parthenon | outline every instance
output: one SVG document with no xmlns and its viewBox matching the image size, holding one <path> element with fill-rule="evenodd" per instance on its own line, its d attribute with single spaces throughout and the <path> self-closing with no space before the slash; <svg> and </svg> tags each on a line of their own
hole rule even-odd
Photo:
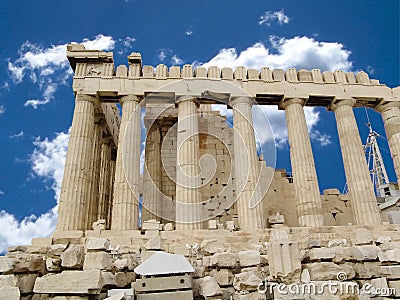
<svg viewBox="0 0 400 300">
<path fill-rule="evenodd" d="M 384 203 L 378 203 L 353 110 L 359 107 L 371 108 L 381 113 L 397 179 L 400 175 L 400 87 L 390 88 L 362 72 L 279 69 L 256 69 L 181 66 L 143 66 L 141 54 L 133 52 L 128 56 L 128 65 L 114 66 L 113 53 L 86 49 L 81 44 L 68 44 L 67 57 L 74 72 L 73 85 L 75 104 L 59 202 L 57 227 L 50 237 L 32 239 L 32 245 L 10 247 L 7 254 L 0 257 L 0 299 L 137 300 L 199 299 L 216 300 L 295 299 L 371 299 L 376 296 L 400 297 L 400 194 L 386 198 Z M 320 191 L 314 158 L 304 110 L 306 106 L 326 107 L 335 117 L 348 190 L 344 195 L 336 188 Z M 275 147 L 272 130 L 267 118 L 256 109 L 266 105 L 274 105 L 285 112 L 290 152 L 291 174 L 274 167 Z M 286 291 L 289 286 L 306 287 L 306 291 Z M 260 152 L 260 134 L 265 144 Z"/>
<path fill-rule="evenodd" d="M 257 153 L 252 114 L 252 105 L 277 105 L 286 112 L 294 190 L 294 196 L 298 225 L 302 227 L 322 227 L 324 222 L 318 181 L 303 106 L 324 106 L 335 114 L 354 223 L 361 225 L 374 225 L 382 223 L 352 107 L 366 106 L 381 111 L 397 176 L 400 168 L 400 131 L 399 88 L 392 89 L 368 77 L 367 73 L 322 72 L 318 70 L 271 70 L 267 67 L 257 70 L 240 67 L 235 69 L 214 67 L 193 69 L 192 65 L 173 66 L 168 69 L 165 65 L 143 66 L 140 53 L 132 53 L 128 58 L 129 66 L 119 65 L 114 74 L 113 53 L 86 50 L 82 45 L 72 44 L 68 46 L 68 58 L 75 73 L 73 85 L 76 102 L 59 204 L 57 231 L 91 229 L 93 222 L 104 219 L 111 230 L 130 230 L 140 228 L 139 214 L 142 222 L 151 219 L 173 223 L 178 230 L 202 229 L 206 220 L 233 209 L 232 217 L 237 217 L 238 229 L 258 229 L 266 227 L 263 205 L 268 200 L 266 188 L 272 180 L 273 173 Z M 144 175 L 140 175 L 141 135 L 141 110 L 145 109 L 146 138 Z M 224 104 L 233 110 L 233 126 L 229 127 L 224 118 L 210 108 L 214 104 Z M 118 102 L 122 108 L 121 120 L 117 106 Z"/>
</svg>

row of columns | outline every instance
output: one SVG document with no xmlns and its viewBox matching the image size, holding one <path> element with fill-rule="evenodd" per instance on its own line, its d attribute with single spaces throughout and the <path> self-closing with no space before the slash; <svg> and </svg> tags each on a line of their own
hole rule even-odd
<svg viewBox="0 0 400 300">
<path fill-rule="evenodd" d="M 95 220 L 102 218 L 111 219 L 111 230 L 128 230 L 137 228 L 140 178 L 140 97 L 128 95 L 121 98 L 122 114 L 116 159 L 114 165 L 111 156 L 111 146 L 101 140 L 101 125 L 95 115 L 95 97 L 81 94 L 77 94 L 73 119 L 59 203 L 59 217 L 57 230 L 75 230 L 88 229 Z M 260 170 L 258 161 L 251 109 L 253 104 L 253 99 L 246 97 L 238 97 L 229 102 L 233 110 L 234 136 L 235 183 L 237 187 L 238 222 L 241 229 L 265 228 L 262 203 L 256 188 Z M 176 190 L 176 229 L 181 230 L 201 229 L 200 213 L 196 204 L 201 200 L 198 189 L 200 172 L 199 159 L 198 122 L 198 104 L 194 98 L 184 97 L 177 100 L 178 116 Z M 298 219 L 300 226 L 317 227 L 323 226 L 323 216 L 315 164 L 303 108 L 305 99 L 292 98 L 283 100 L 281 108 L 285 108 Z M 365 225 L 372 225 L 381 223 L 373 187 L 353 111 L 354 100 L 338 100 L 330 106 L 335 115 L 351 203 L 356 224 Z M 376 107 L 382 114 L 397 176 L 400 179 L 400 110 L 397 105 L 389 104 Z M 149 166 L 148 175 L 156 179 L 161 157 L 160 156 Z M 162 208 L 155 207 L 159 201 L 155 201 L 142 214 L 147 217 Z M 158 130 L 153 130 L 148 134 L 157 135 Z M 160 153 L 158 142 L 156 152 Z M 108 214 L 112 207 L 112 216 Z M 160 137 L 151 140 L 159 141 Z"/>
<path fill-rule="evenodd" d="M 112 153 L 111 138 L 104 137 L 103 130 L 104 115 L 95 113 L 95 108 L 97 104 L 97 100 L 94 96 L 82 94 L 77 94 L 66 159 L 64 169 L 64 173 L 58 206 L 58 215 L 57 230 L 63 231 L 91 229 L 94 222 L 100 219 L 111 219 L 109 215 L 112 205 L 112 196 L 111 192 L 113 188 L 115 164 Z"/>
</svg>

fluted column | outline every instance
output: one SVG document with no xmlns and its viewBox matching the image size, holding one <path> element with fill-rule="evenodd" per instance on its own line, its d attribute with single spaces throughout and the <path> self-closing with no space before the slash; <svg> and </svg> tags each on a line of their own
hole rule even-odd
<svg viewBox="0 0 400 300">
<path fill-rule="evenodd" d="M 97 216 L 99 201 L 99 187 L 100 165 L 100 161 L 101 149 L 100 140 L 102 133 L 102 123 L 101 119 L 96 119 L 101 117 L 96 114 L 95 117 L 95 124 L 93 138 L 92 153 L 92 157 L 90 162 L 89 175 L 89 184 L 88 195 L 87 210 L 86 229 L 92 229 L 93 222 L 97 221 Z"/>
<path fill-rule="evenodd" d="M 140 178 L 140 109 L 139 98 L 133 95 L 129 95 L 121 98 L 122 112 L 122 117 L 120 127 L 118 143 L 114 189 L 111 230 L 128 230 L 137 229 Z"/>
<path fill-rule="evenodd" d="M 81 230 L 85 229 L 87 214 L 87 207 L 89 183 L 89 171 L 92 155 L 94 128 L 94 105 L 96 98 L 92 96 L 83 94 L 77 94 L 76 98 L 73 118 L 64 170 L 62 185 L 58 207 L 58 220 L 56 230 L 64 231 L 67 230 Z"/>
<path fill-rule="evenodd" d="M 113 199 L 114 191 L 115 174 L 116 166 L 116 150 L 112 149 L 111 152 L 110 170 L 109 181 L 110 181 L 109 190 L 110 194 L 108 199 L 106 211 L 107 213 L 107 217 L 106 228 L 111 230 L 112 216 Z"/>
<path fill-rule="evenodd" d="M 288 133 L 288 137 L 290 148 L 290 157 L 292 169 L 293 179 L 295 190 L 295 198 L 297 209 L 297 215 L 300 226 L 311 227 L 319 227 L 323 226 L 323 218 L 321 201 L 315 165 L 303 107 L 305 100 L 296 98 L 286 100 L 282 103 L 281 107 L 285 109 L 286 118 Z"/>
<path fill-rule="evenodd" d="M 110 175 L 111 153 L 111 146 L 106 141 L 101 144 L 100 172 L 99 181 L 99 200 L 97 218 L 98 220 L 103 219 L 107 220 L 108 214 L 108 206 L 110 195 L 110 180 L 111 176 Z"/>
<path fill-rule="evenodd" d="M 349 192 L 349 196 L 351 203 L 355 222 L 359 225 L 373 225 L 381 223 L 379 212 L 373 186 L 371 179 L 358 129 L 353 111 L 354 100 L 340 100 L 331 105 L 331 108 L 335 114 L 338 132 L 342 153 L 343 160 Z"/>
<path fill-rule="evenodd" d="M 200 215 L 199 206 L 196 204 L 200 202 L 199 187 L 199 180 L 198 175 L 200 174 L 199 157 L 199 146 L 197 104 L 193 98 L 181 97 L 178 101 L 178 114 L 177 137 L 177 157 L 176 180 L 176 230 L 188 230 L 201 229 L 201 223 L 199 219 Z"/>
<path fill-rule="evenodd" d="M 145 158 L 144 173 L 143 204 L 142 215 L 142 221 L 153 219 L 160 220 L 161 212 L 161 199 L 159 190 L 161 185 L 161 147 L 160 142 L 161 136 L 159 127 L 156 123 L 152 123 L 148 130 L 146 138 Z"/>
<path fill-rule="evenodd" d="M 253 99 L 246 97 L 238 97 L 229 102 L 233 109 L 234 135 L 234 169 L 236 192 L 238 196 L 237 204 L 238 212 L 238 220 L 240 229 L 250 229 L 265 228 L 265 223 L 263 213 L 263 206 L 259 192 L 256 188 L 260 173 L 257 154 L 252 115 L 251 108 L 253 103 Z"/>
<path fill-rule="evenodd" d="M 383 120 L 385 128 L 387 138 L 393 162 L 394 167 L 398 183 L 400 180 L 400 107 L 400 102 L 390 102 L 382 105 L 378 105 L 375 109 L 381 113 Z"/>
</svg>

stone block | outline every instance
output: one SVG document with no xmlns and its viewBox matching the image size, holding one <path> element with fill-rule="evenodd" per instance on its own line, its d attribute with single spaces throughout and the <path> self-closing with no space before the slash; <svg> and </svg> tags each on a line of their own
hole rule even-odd
<svg viewBox="0 0 400 300">
<path fill-rule="evenodd" d="M 214 278 L 210 276 L 206 276 L 200 280 L 200 295 L 204 297 L 211 297 L 215 296 L 222 295 L 222 291 L 215 278 Z"/>
<path fill-rule="evenodd" d="M 340 265 L 330 262 L 320 262 L 316 263 L 312 263 L 305 266 L 309 270 L 311 280 L 314 281 L 341 280 L 341 278 L 350 279 L 355 278 L 355 271 L 353 267 L 349 265 L 345 264 Z"/>
<path fill-rule="evenodd" d="M 52 245 L 52 238 L 33 238 L 31 242 L 32 245 L 37 246 L 48 246 Z"/>
<path fill-rule="evenodd" d="M 167 224 L 163 225 L 163 230 L 166 231 L 172 231 L 173 229 L 173 224 L 171 223 L 165 223 Z"/>
<path fill-rule="evenodd" d="M 209 275 L 216 279 L 217 283 L 221 286 L 228 286 L 232 285 L 233 281 L 233 273 L 228 269 L 218 269 L 220 270 L 212 269 Z"/>
<path fill-rule="evenodd" d="M 110 242 L 105 238 L 102 238 L 92 237 L 88 239 L 87 246 L 87 250 L 90 251 L 102 251 L 109 250 L 110 246 Z"/>
<path fill-rule="evenodd" d="M 213 230 L 217 229 L 217 221 L 215 220 L 209 220 L 208 223 L 208 229 Z"/>
<path fill-rule="evenodd" d="M 79 244 L 81 240 L 84 236 L 84 232 L 80 230 L 75 230 L 77 231 L 55 231 L 52 236 L 54 245 L 55 244 L 70 244 L 68 243 L 75 244 Z"/>
<path fill-rule="evenodd" d="M 56 256 L 60 256 L 62 252 L 66 249 L 68 245 L 66 244 L 53 244 L 55 245 L 51 245 L 48 251 L 47 255 L 52 257 Z"/>
<path fill-rule="evenodd" d="M 214 254 L 218 252 L 229 252 L 231 249 L 229 244 L 218 241 L 216 239 L 212 239 L 208 240 L 203 240 L 200 246 L 200 251 L 204 254 Z"/>
<path fill-rule="evenodd" d="M 19 300 L 20 298 L 20 292 L 18 287 L 0 287 L 0 300 Z"/>
<path fill-rule="evenodd" d="M 380 250 L 379 247 L 372 245 L 364 245 L 362 246 L 353 246 L 350 251 L 352 258 L 358 261 L 375 260 L 378 258 L 378 251 Z"/>
<path fill-rule="evenodd" d="M 301 272 L 301 265 L 299 249 L 297 243 L 290 242 L 287 237 L 283 234 L 281 241 L 277 240 L 272 240 L 268 247 L 269 270 L 272 277 L 284 283 L 290 283 L 294 281 L 299 281 Z M 281 232 L 284 233 L 283 229 Z"/>
<path fill-rule="evenodd" d="M 7 257 L 1 256 L 0 259 L 0 273 L 10 273 L 8 272 L 12 271 L 14 263 L 14 258 Z"/>
<path fill-rule="evenodd" d="M 380 276 L 381 272 L 380 267 L 378 262 L 366 262 L 362 263 L 356 263 L 351 265 L 354 269 L 356 274 L 356 278 L 365 279 L 375 278 Z"/>
<path fill-rule="evenodd" d="M 211 258 L 211 265 L 215 266 L 222 267 L 234 268 L 236 265 L 236 258 L 234 254 L 225 252 L 226 253 L 215 253 Z"/>
<path fill-rule="evenodd" d="M 20 290 L 21 293 L 32 293 L 33 291 L 34 286 L 35 282 L 39 275 L 37 274 L 18 274 L 16 275 L 17 279 L 17 286 Z"/>
<path fill-rule="evenodd" d="M 253 271 L 246 271 L 248 272 L 243 272 L 238 274 L 234 274 L 233 285 L 236 291 L 256 291 L 259 285 L 262 281 L 257 272 Z"/>
<path fill-rule="evenodd" d="M 101 290 L 104 284 L 104 279 L 100 270 L 92 269 L 93 270 L 76 271 L 70 270 L 62 272 L 58 274 L 48 274 L 37 278 L 35 283 L 34 290 L 35 293 L 52 294 L 52 293 L 59 294 L 86 294 L 93 293 Z"/>
<path fill-rule="evenodd" d="M 17 277 L 13 274 L 11 275 L 0 275 L 0 288 L 3 287 L 16 287 L 17 285 Z"/>
<path fill-rule="evenodd" d="M 61 266 L 65 268 L 78 269 L 82 268 L 84 260 L 84 247 L 81 245 L 70 245 L 65 251 L 61 253 Z"/>
<path fill-rule="evenodd" d="M 380 274 L 388 279 L 400 279 L 400 265 L 393 265 L 391 266 L 381 266 L 380 269 Z"/>
<path fill-rule="evenodd" d="M 303 257 L 306 259 L 311 261 L 320 260 L 334 259 L 336 255 L 336 249 L 334 248 L 314 248 L 307 251 L 305 256 Z"/>
<path fill-rule="evenodd" d="M 347 240 L 345 239 L 333 239 L 328 242 L 328 247 L 333 247 L 344 246 L 348 244 Z"/>
<path fill-rule="evenodd" d="M 135 280 L 135 276 L 134 273 L 130 273 L 120 272 L 114 273 L 106 271 L 102 271 L 102 275 L 104 286 L 113 287 L 124 287 L 126 286 Z"/>
<path fill-rule="evenodd" d="M 61 259 L 59 258 L 55 258 L 47 257 L 46 260 L 46 267 L 47 271 L 52 272 L 56 272 L 61 271 Z"/>
<path fill-rule="evenodd" d="M 112 265 L 109 254 L 105 252 L 88 252 L 85 257 L 83 268 L 85 270 L 94 269 L 107 270 L 111 269 Z"/>
<path fill-rule="evenodd" d="M 241 267 L 245 267 L 256 266 L 260 264 L 261 263 L 261 259 L 260 254 L 257 250 L 247 250 L 245 251 L 241 251 L 238 253 L 239 257 L 240 268 Z"/>
<path fill-rule="evenodd" d="M 400 281 L 398 280 L 394 281 L 389 281 L 388 284 L 389 288 L 393 289 L 392 290 L 391 292 L 393 292 L 393 296 L 397 298 L 400 297 Z"/>
<path fill-rule="evenodd" d="M 393 262 L 400 263 L 400 249 L 388 249 L 390 250 L 383 251 L 379 251 L 378 255 L 380 263 L 381 262 Z"/>
<path fill-rule="evenodd" d="M 15 258 L 13 272 L 17 273 L 38 272 L 42 274 L 45 273 L 46 268 L 45 263 L 44 257 L 43 255 L 35 254 L 17 254 Z"/>
<path fill-rule="evenodd" d="M 356 231 L 356 233 L 355 237 L 353 241 L 354 245 L 364 245 L 371 244 L 373 241 L 373 235 L 371 231 L 365 228 L 359 228 Z"/>
<path fill-rule="evenodd" d="M 148 250 L 161 250 L 161 240 L 160 236 L 157 235 L 149 239 L 144 245 L 144 247 Z"/>
<path fill-rule="evenodd" d="M 160 230 L 160 225 L 161 225 L 159 221 L 153 220 L 147 220 L 149 221 L 144 221 L 142 225 L 142 230 Z"/>
</svg>

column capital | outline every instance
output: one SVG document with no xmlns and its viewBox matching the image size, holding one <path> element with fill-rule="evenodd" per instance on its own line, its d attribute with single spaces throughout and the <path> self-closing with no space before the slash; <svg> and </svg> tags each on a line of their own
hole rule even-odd
<svg viewBox="0 0 400 300">
<path fill-rule="evenodd" d="M 299 104 L 303 106 L 305 105 L 306 100 L 301 98 L 285 98 L 278 104 L 279 109 L 286 109 L 287 106 L 294 104 Z"/>
<path fill-rule="evenodd" d="M 76 96 L 76 101 L 85 101 L 93 103 L 97 102 L 97 98 L 93 95 L 85 94 L 81 93 L 77 93 Z"/>
<path fill-rule="evenodd" d="M 119 102 L 122 104 L 125 102 L 131 101 L 140 102 L 141 98 L 136 95 L 130 94 L 129 95 L 125 95 L 121 97 Z"/>
<path fill-rule="evenodd" d="M 379 104 L 374 107 L 375 110 L 381 113 L 382 112 L 390 108 L 395 107 L 400 107 L 400 101 L 388 101 L 382 100 Z"/>
<path fill-rule="evenodd" d="M 199 108 L 200 103 L 198 99 L 194 96 L 186 95 L 182 95 L 184 96 L 178 96 L 177 95 L 176 100 L 175 102 L 178 107 L 179 105 L 179 104 L 187 101 L 191 101 L 194 102 Z"/>
<path fill-rule="evenodd" d="M 229 101 L 229 105 L 232 107 L 234 107 L 236 104 L 245 103 L 251 106 L 253 105 L 255 101 L 252 97 L 248 96 L 241 96 L 239 97 L 234 97 Z"/>
<path fill-rule="evenodd" d="M 342 106 L 349 106 L 353 107 L 355 105 L 356 101 L 355 99 L 336 99 L 329 105 L 328 109 L 334 111 L 339 107 Z"/>
</svg>

